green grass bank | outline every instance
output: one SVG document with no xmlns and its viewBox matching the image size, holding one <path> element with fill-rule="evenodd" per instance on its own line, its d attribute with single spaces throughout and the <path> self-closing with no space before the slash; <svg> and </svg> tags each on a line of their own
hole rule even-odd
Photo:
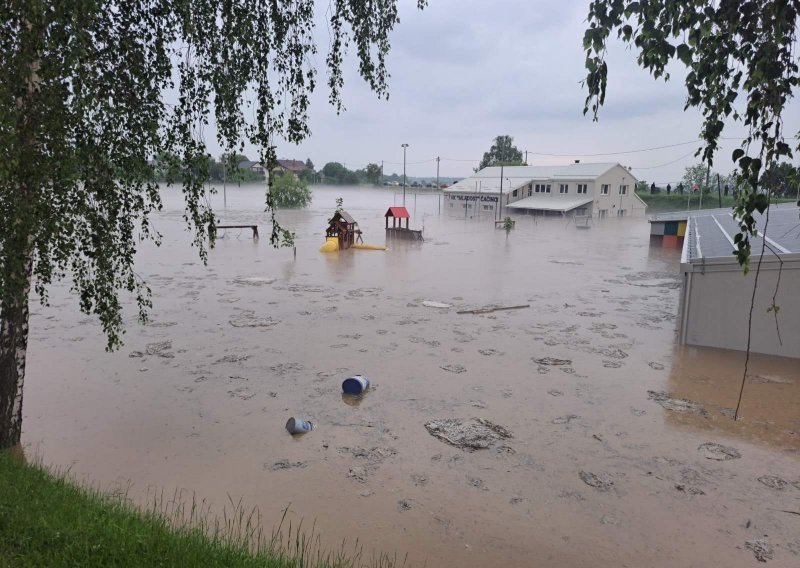
<svg viewBox="0 0 800 568">
<path fill-rule="evenodd" d="M 321 551 L 318 538 L 290 526 L 287 535 L 268 535 L 262 539 L 259 516 L 239 512 L 222 519 L 209 520 L 194 501 L 175 507 L 174 500 L 162 500 L 170 503 L 172 513 L 164 514 L 140 511 L 129 504 L 123 496 L 106 495 L 77 485 L 62 475 L 55 475 L 36 465 L 29 465 L 5 451 L 0 451 L 0 567 L 129 567 L 133 566 L 162 567 L 185 566 L 222 567 L 336 567 L 395 566 L 396 562 L 385 556 L 364 560 L 360 549 L 330 553 Z"/>
<path fill-rule="evenodd" d="M 692 194 L 686 193 L 682 195 L 674 192 L 668 195 L 664 193 L 654 194 L 647 192 L 637 192 L 637 195 L 648 205 L 646 213 L 651 214 L 679 211 L 686 211 L 688 203 L 688 210 L 707 209 L 712 209 L 720 207 L 719 197 L 717 193 L 712 193 L 704 195 L 702 199 L 702 208 L 699 194 Z M 731 196 L 723 196 L 721 202 L 722 208 L 732 208 L 735 203 L 735 199 Z M 773 198 L 774 203 L 794 202 L 795 200 L 791 198 Z"/>
</svg>

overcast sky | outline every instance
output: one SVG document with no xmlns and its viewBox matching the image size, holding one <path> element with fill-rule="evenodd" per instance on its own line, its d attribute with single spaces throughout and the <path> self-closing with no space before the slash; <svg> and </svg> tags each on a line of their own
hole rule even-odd
<svg viewBox="0 0 800 568">
<path fill-rule="evenodd" d="M 563 164 L 580 158 L 582 162 L 613 161 L 632 167 L 637 178 L 664 183 L 680 180 L 685 167 L 699 160 L 692 155 L 698 144 L 620 155 L 588 156 L 696 141 L 702 120 L 698 112 L 682 110 L 685 102 L 684 73 L 677 65 L 671 81 L 655 80 L 635 65 L 635 55 L 620 42 L 611 42 L 607 98 L 598 123 L 582 114 L 585 93 L 579 83 L 585 75 L 582 40 L 589 0 L 431 0 L 424 11 L 415 10 L 416 0 L 400 0 L 400 21 L 391 38 L 389 101 L 377 99 L 358 76 L 353 60 L 348 65 L 343 99 L 348 111 L 338 116 L 328 103 L 323 68 L 329 37 L 324 24 L 317 31 L 321 77 L 311 108 L 311 137 L 299 146 L 279 143 L 279 158 L 312 159 L 318 169 L 328 161 L 340 161 L 352 170 L 384 159 L 386 173 L 402 172 L 402 143 L 408 143 L 407 170 L 409 176 L 433 176 L 436 171 L 435 157 L 440 155 L 442 176 L 468 176 L 496 135 L 510 134 L 520 149 L 529 151 L 529 164 Z M 800 131 L 800 105 L 795 99 L 784 116 L 787 135 Z M 726 141 L 714 165 L 724 174 L 731 170 L 730 154 L 739 141 Z M 741 137 L 744 131 L 741 126 L 727 127 L 724 136 Z M 321 22 L 328 2 L 321 2 L 317 12 Z"/>
</svg>

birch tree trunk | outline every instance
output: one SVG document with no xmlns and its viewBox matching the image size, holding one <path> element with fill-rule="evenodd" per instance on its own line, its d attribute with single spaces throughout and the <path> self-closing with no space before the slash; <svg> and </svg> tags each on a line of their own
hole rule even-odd
<svg viewBox="0 0 800 568">
<path fill-rule="evenodd" d="M 28 336 L 28 324 L 29 314 L 28 295 L 30 290 L 31 272 L 31 258 L 29 252 L 25 263 L 27 284 L 23 294 L 13 298 L 5 298 L 0 301 L 0 449 L 16 446 L 21 442 L 23 387 L 24 382 Z"/>
<path fill-rule="evenodd" d="M 23 94 L 17 97 L 16 104 L 18 115 L 17 127 L 21 151 L 18 157 L 17 177 L 20 182 L 18 190 L 14 195 L 3 230 L 11 232 L 11 237 L 4 240 L 6 250 L 2 251 L 3 280 L 5 287 L 0 293 L 0 449 L 16 446 L 20 443 L 22 428 L 22 408 L 28 334 L 29 312 L 29 297 L 31 288 L 34 247 L 33 223 L 37 221 L 31 202 L 35 190 L 36 170 L 34 157 L 38 152 L 37 135 L 38 119 L 37 98 L 39 85 L 41 25 L 36 26 L 30 21 L 25 21 L 25 32 L 20 39 L 20 51 L 28 62 Z"/>
</svg>

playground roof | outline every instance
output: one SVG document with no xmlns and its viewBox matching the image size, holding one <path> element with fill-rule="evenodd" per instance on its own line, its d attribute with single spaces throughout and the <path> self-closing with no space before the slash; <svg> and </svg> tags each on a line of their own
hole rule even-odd
<svg viewBox="0 0 800 568">
<path fill-rule="evenodd" d="M 405 207 L 391 207 L 386 211 L 385 217 L 392 217 L 402 219 L 409 219 L 410 217 L 409 213 Z"/>
<path fill-rule="evenodd" d="M 351 215 L 347 212 L 343 210 L 338 210 L 335 214 L 331 221 L 335 220 L 337 214 L 341 218 L 348 224 L 355 224 L 356 222 Z"/>
</svg>

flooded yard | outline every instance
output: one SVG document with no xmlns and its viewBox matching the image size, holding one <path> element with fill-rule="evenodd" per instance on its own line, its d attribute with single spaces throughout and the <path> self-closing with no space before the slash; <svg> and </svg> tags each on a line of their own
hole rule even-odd
<svg viewBox="0 0 800 568">
<path fill-rule="evenodd" d="M 337 196 L 359 224 L 367 244 L 383 245 L 385 208 L 402 204 L 391 189 L 315 188 L 314 204 L 308 210 L 280 212 L 280 219 L 298 235 L 297 251 L 271 249 L 263 224 L 261 241 L 253 241 L 248 230 L 226 230 L 204 267 L 185 232 L 179 190 L 165 192 L 165 209 L 154 221 L 165 242 L 140 250 L 138 270 L 155 292 L 151 324 L 139 326 L 130 310 L 124 349 L 109 355 L 97 321 L 78 312 L 76 299 L 54 289 L 50 307 L 33 307 L 25 398 L 24 440 L 27 452 L 106 488 L 131 483 L 130 496 L 143 503 L 152 488 L 187 489 L 220 509 L 232 498 L 259 509 L 269 530 L 288 505 L 292 522 L 315 523 L 324 543 L 337 548 L 343 539 L 406 559 L 410 566 L 655 566 L 753 566 L 759 557 L 777 566 L 800 566 L 800 367 L 795 360 L 753 356 L 739 423 L 731 420 L 741 381 L 743 354 L 675 345 L 679 252 L 649 247 L 649 229 L 644 219 L 607 219 L 583 231 L 560 219 L 520 218 L 508 236 L 488 219 L 469 219 L 439 208 L 437 196 L 407 194 L 412 228 L 424 228 L 425 243 L 389 243 L 389 251 L 318 252 Z M 213 201 L 223 224 L 265 223 L 261 189 L 229 187 L 226 210 L 219 194 Z M 355 372 L 368 376 L 373 385 L 360 400 L 341 395 L 341 381 Z M 292 438 L 283 427 L 290 415 L 312 421 L 315 431 Z M 530 308 L 470 314 L 457 311 L 526 304 Z"/>
</svg>

